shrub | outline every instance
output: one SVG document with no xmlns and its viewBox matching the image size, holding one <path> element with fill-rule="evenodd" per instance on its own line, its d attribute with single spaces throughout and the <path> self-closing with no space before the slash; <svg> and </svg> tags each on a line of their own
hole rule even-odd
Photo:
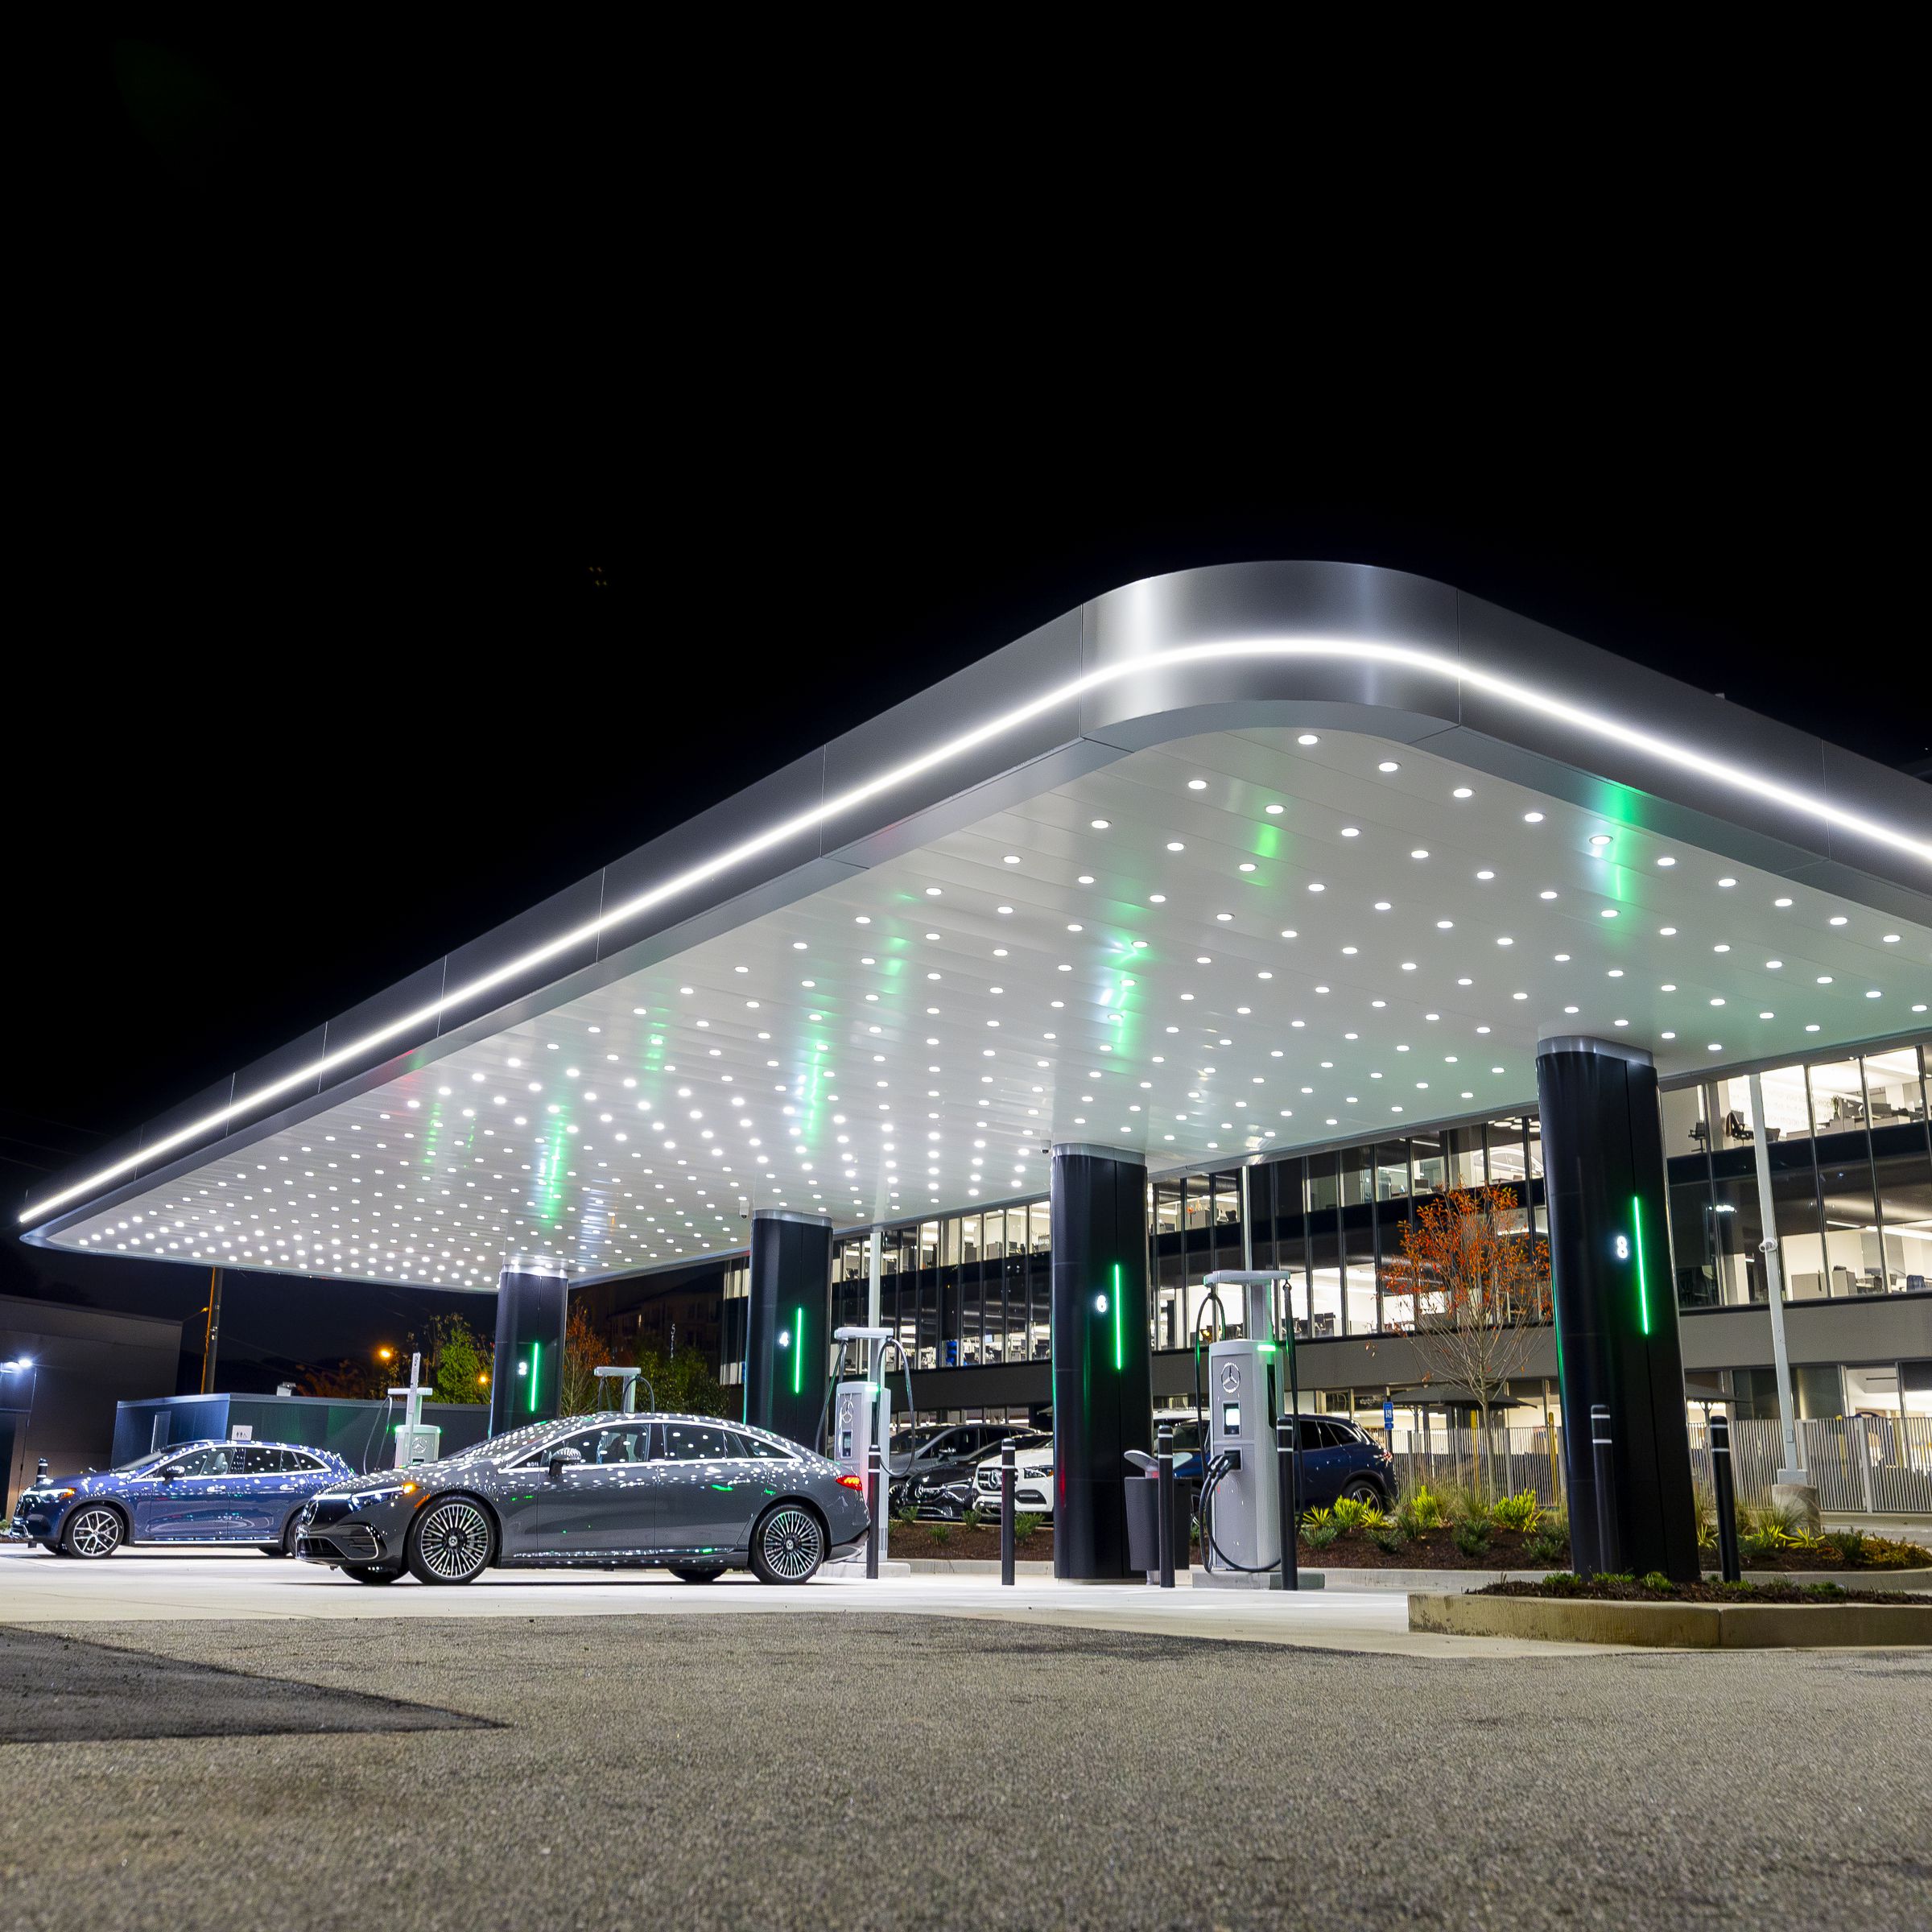
<svg viewBox="0 0 1932 1932">
<path fill-rule="evenodd" d="M 1332 1509 L 1333 1519 L 1341 1530 L 1349 1532 L 1370 1530 L 1384 1525 L 1388 1520 L 1377 1505 L 1348 1497 L 1338 1499 Z"/>
<path fill-rule="evenodd" d="M 1843 1587 L 1831 1580 L 1823 1580 L 1804 1586 L 1806 1596 L 1824 1600 L 1843 1598 L 1847 1595 Z"/>
<path fill-rule="evenodd" d="M 952 1525 L 943 1522 L 936 1522 L 927 1525 L 932 1543 L 943 1546 L 950 1540 Z"/>
<path fill-rule="evenodd" d="M 1524 1554 L 1534 1563 L 1549 1563 L 1564 1558 L 1568 1554 L 1568 1536 L 1546 1523 L 1527 1539 L 1524 1546 Z"/>
<path fill-rule="evenodd" d="M 965 1510 L 961 1519 L 963 1526 L 971 1529 L 985 1525 L 989 1521 L 987 1514 L 976 1501 Z"/>
<path fill-rule="evenodd" d="M 1451 1485 L 1443 1493 L 1443 1499 L 1446 1520 L 1452 1525 L 1458 1523 L 1480 1523 L 1487 1526 L 1490 1520 L 1490 1502 L 1479 1485 L 1459 1484 Z"/>
<path fill-rule="evenodd" d="M 1822 1540 L 1823 1543 L 1835 1550 L 1839 1561 L 1848 1565 L 1863 1564 L 1868 1558 L 1867 1539 L 1862 1532 L 1854 1530 L 1827 1533 Z"/>
<path fill-rule="evenodd" d="M 1507 1530 L 1530 1533 L 1538 1527 L 1544 1512 L 1532 1491 L 1525 1491 L 1499 1499 L 1492 1507 L 1489 1516 L 1496 1526 Z"/>
<path fill-rule="evenodd" d="M 1447 1516 L 1441 1497 L 1429 1489 L 1426 1484 L 1418 1481 L 1402 1498 L 1396 1510 L 1396 1520 L 1410 1537 L 1443 1525 Z"/>
<path fill-rule="evenodd" d="M 1384 1553 L 1393 1554 L 1400 1550 L 1408 1540 L 1399 1522 L 1385 1521 L 1368 1528 L 1368 1534 L 1370 1540 Z"/>
<path fill-rule="evenodd" d="M 1487 1552 L 1491 1539 L 1491 1530 L 1487 1521 L 1466 1519 L 1456 1524 L 1453 1532 L 1453 1540 L 1456 1549 L 1467 1557 L 1478 1557 Z"/>
<path fill-rule="evenodd" d="M 1645 1574 L 1641 1580 L 1644 1588 L 1665 1594 L 1674 1594 L 1677 1585 L 1664 1573 L 1653 1571 Z"/>
<path fill-rule="evenodd" d="M 1575 1595 L 1582 1586 L 1583 1579 L 1575 1573 L 1570 1571 L 1558 1571 L 1548 1574 L 1543 1579 L 1543 1587 L 1554 1595 Z"/>
<path fill-rule="evenodd" d="M 1342 1526 L 1331 1509 L 1319 1509 L 1307 1513 L 1302 1518 L 1302 1540 L 1313 1548 L 1326 1548 L 1333 1543 L 1341 1533 Z"/>
<path fill-rule="evenodd" d="M 1041 1525 L 1042 1517 L 1038 1513 L 1026 1512 L 1015 1513 L 1013 1521 L 1013 1535 L 1016 1546 L 1022 1544 L 1033 1538 Z"/>
</svg>

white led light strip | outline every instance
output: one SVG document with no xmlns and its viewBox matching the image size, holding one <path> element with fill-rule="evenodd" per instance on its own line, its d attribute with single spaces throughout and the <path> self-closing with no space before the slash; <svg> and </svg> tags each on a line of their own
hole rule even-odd
<svg viewBox="0 0 1932 1932">
<path fill-rule="evenodd" d="M 1463 666 L 1439 653 L 1408 646 L 1319 638 L 1251 639 L 1195 644 L 1150 652 L 1083 675 L 741 842 L 427 1004 L 215 1111 L 19 1214 L 19 1224 L 34 1223 L 156 1158 L 199 1139 L 230 1121 L 435 1022 L 445 1007 L 461 1007 L 536 966 L 829 819 L 1016 729 L 1045 712 L 1116 681 L 1173 667 L 1228 659 L 1333 658 L 1393 664 L 1444 678 L 1890 848 L 1932 865 L 1932 845 L 1753 772 L 1564 701 L 1511 679 Z"/>
</svg>

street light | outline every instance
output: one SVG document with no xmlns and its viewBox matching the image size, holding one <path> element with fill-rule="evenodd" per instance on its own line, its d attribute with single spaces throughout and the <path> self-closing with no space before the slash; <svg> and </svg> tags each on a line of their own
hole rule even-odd
<svg viewBox="0 0 1932 1932">
<path fill-rule="evenodd" d="M 394 1349 L 387 1345 L 382 1345 L 375 1351 L 378 1360 L 387 1362 L 394 1358 Z"/>
</svg>

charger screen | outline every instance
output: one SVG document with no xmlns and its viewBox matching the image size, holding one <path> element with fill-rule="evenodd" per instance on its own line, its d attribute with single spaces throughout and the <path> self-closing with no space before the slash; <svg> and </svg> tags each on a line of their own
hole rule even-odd
<svg viewBox="0 0 1932 1932">
<path fill-rule="evenodd" d="M 1228 1402 L 1223 1404 L 1222 1421 L 1222 1433 L 1225 1435 L 1237 1435 L 1241 1433 L 1241 1410 L 1239 1402 Z"/>
</svg>

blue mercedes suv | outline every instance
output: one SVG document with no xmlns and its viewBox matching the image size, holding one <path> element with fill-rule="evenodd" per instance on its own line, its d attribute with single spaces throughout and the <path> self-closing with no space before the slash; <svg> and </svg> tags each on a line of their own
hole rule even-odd
<svg viewBox="0 0 1932 1932">
<path fill-rule="evenodd" d="M 169 1446 L 111 1471 L 38 1481 L 21 1492 L 10 1529 L 9 1539 L 31 1541 L 58 1554 L 88 1558 L 109 1557 L 126 1543 L 254 1546 L 272 1555 L 293 1555 L 295 1517 L 315 1495 L 356 1475 L 342 1457 L 308 1446 L 250 1441 L 200 1441 Z"/>
</svg>

